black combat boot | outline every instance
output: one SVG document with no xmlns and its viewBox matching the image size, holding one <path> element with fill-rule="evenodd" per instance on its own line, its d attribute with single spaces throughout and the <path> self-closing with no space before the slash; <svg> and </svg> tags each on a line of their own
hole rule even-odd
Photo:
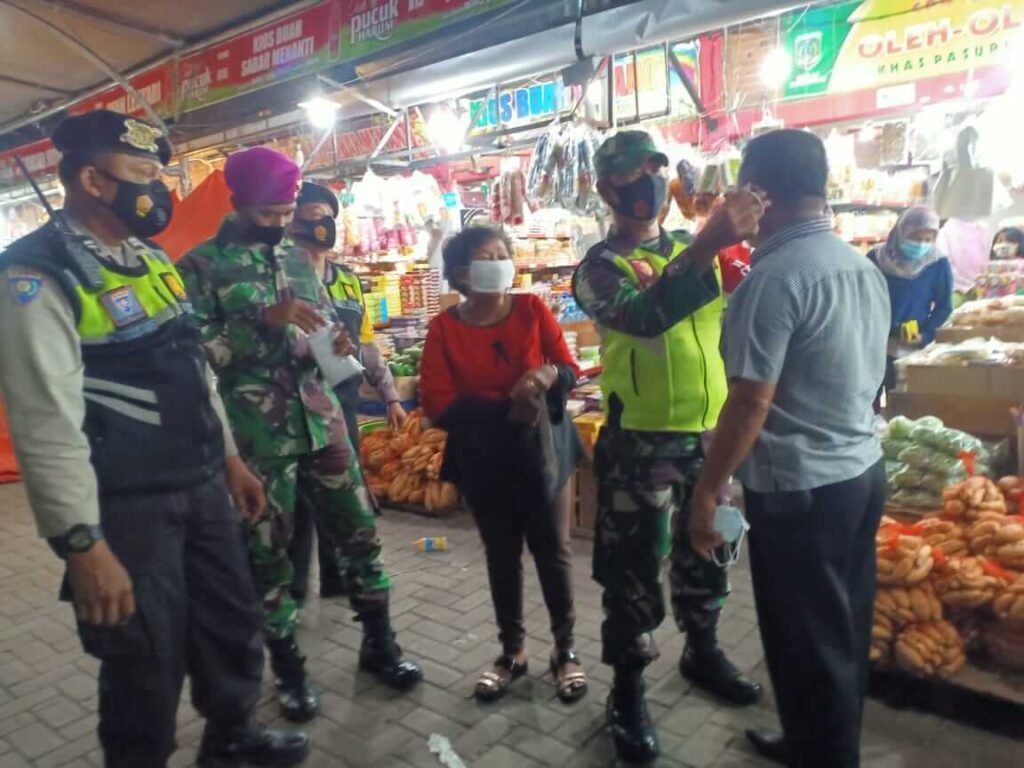
<svg viewBox="0 0 1024 768">
<path fill-rule="evenodd" d="M 748 706 L 756 703 L 762 698 L 762 687 L 748 678 L 727 659 L 724 653 L 718 646 L 715 626 L 697 629 L 688 629 L 686 645 L 679 664 L 680 674 L 692 683 L 724 702 L 736 706 Z"/>
<path fill-rule="evenodd" d="M 209 723 L 204 732 L 197 760 L 197 768 L 232 768 L 249 765 L 256 766 L 284 767 L 297 765 L 305 761 L 310 751 L 310 738 L 302 732 L 289 732 L 270 730 L 256 724 L 238 727 L 221 728 Z"/>
<path fill-rule="evenodd" d="M 267 643 L 271 658 L 271 665 L 274 672 L 278 700 L 283 716 L 291 722 L 306 722 L 314 718 L 319 712 L 320 706 L 319 693 L 307 678 L 305 670 L 305 658 L 301 653 L 293 636 L 281 639 L 268 639 Z"/>
<path fill-rule="evenodd" d="M 337 571 L 327 571 L 321 566 L 320 584 L 319 593 L 321 598 L 330 598 L 346 596 L 348 593 L 348 584 L 345 575 Z"/>
<path fill-rule="evenodd" d="M 422 679 L 422 670 L 415 662 L 402 658 L 402 651 L 395 639 L 395 634 L 391 628 L 387 607 L 378 610 L 365 612 L 360 616 L 364 633 L 359 658 L 359 666 L 361 670 L 372 672 L 389 687 L 402 691 L 410 688 Z"/>
<path fill-rule="evenodd" d="M 612 688 L 607 701 L 606 716 L 618 757 L 627 763 L 648 764 L 656 760 L 660 753 L 660 747 L 656 731 L 649 714 L 644 696 L 645 692 L 642 669 L 638 667 L 616 667 Z"/>
</svg>

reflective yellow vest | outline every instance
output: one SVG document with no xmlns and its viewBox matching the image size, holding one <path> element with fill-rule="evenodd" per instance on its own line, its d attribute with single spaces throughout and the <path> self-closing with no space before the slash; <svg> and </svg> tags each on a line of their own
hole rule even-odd
<svg viewBox="0 0 1024 768">
<path fill-rule="evenodd" d="M 82 428 L 90 444 L 90 459 L 96 472 L 101 493 L 177 491 L 204 483 L 221 471 L 224 459 L 222 426 L 211 405 L 204 352 L 180 276 L 168 257 L 155 246 L 139 250 L 140 265 L 126 268 L 95 257 L 98 280 L 67 254 L 51 223 L 13 244 L 0 258 L 0 269 L 10 265 L 39 269 L 61 287 L 74 312 L 82 352 L 85 417 Z"/>
<path fill-rule="evenodd" d="M 605 405 L 615 395 L 624 406 L 620 426 L 627 430 L 697 433 L 715 428 L 727 391 L 727 382 L 723 360 L 719 352 L 724 301 L 720 292 L 718 297 L 659 336 L 652 338 L 642 338 L 602 327 L 603 369 L 601 384 Z M 685 243 L 675 242 L 669 258 L 641 246 L 626 256 L 615 255 L 614 263 L 634 284 L 641 285 L 632 262 L 646 261 L 659 278 L 666 266 L 686 248 Z M 715 262 L 716 279 L 721 286 L 720 266 Z"/>
<path fill-rule="evenodd" d="M 374 331 L 372 319 L 367 312 L 360 279 L 355 273 L 337 264 L 330 264 L 328 277 L 325 284 L 335 310 L 354 343 L 364 344 L 374 341 Z"/>
</svg>

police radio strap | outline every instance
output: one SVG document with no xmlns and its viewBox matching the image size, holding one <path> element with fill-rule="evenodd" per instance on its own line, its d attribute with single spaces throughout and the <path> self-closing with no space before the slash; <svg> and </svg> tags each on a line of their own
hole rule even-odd
<svg viewBox="0 0 1024 768">
<path fill-rule="evenodd" d="M 50 218 L 55 232 L 61 243 L 74 269 L 78 273 L 89 290 L 99 290 L 104 284 L 99 265 L 86 245 L 84 238 L 73 231 L 65 219 L 62 211 L 58 211 L 53 208 L 20 157 L 15 156 L 14 160 L 33 189 Z"/>
</svg>

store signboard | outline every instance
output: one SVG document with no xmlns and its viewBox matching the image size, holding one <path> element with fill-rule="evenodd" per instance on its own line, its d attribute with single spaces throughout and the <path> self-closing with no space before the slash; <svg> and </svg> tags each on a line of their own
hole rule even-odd
<svg viewBox="0 0 1024 768">
<path fill-rule="evenodd" d="M 184 112 L 221 101 L 265 86 L 273 82 L 313 72 L 339 60 L 342 24 L 351 0 L 331 0 L 295 13 L 184 57 L 179 63 L 178 94 L 180 110 Z"/>
<path fill-rule="evenodd" d="M 548 80 L 533 81 L 519 85 L 499 89 L 496 97 L 489 94 L 460 100 L 460 106 L 469 112 L 470 120 L 469 135 L 481 135 L 492 131 L 528 125 L 548 120 L 570 108 L 575 101 L 572 88 L 564 86 L 560 77 Z"/>
<path fill-rule="evenodd" d="M 885 87 L 929 77 L 949 75 L 977 68 L 1004 65 L 1024 22 L 1024 0 L 861 0 L 811 8 L 782 17 L 783 43 L 792 60 L 792 72 L 784 90 L 787 98 Z"/>
<path fill-rule="evenodd" d="M 175 114 L 175 95 L 174 68 L 170 62 L 149 69 L 130 79 L 129 83 L 154 109 L 162 118 L 169 118 Z M 145 117 L 145 111 L 134 95 L 130 95 L 122 86 L 116 86 L 74 105 L 68 109 L 69 114 L 78 115 L 98 109 L 107 109 L 126 114 Z"/>
<path fill-rule="evenodd" d="M 60 154 L 49 139 L 42 139 L 35 142 L 0 153 L 0 187 L 16 186 L 27 183 L 17 163 L 15 158 L 20 158 L 32 175 L 38 179 L 43 176 L 54 172 L 60 158 Z"/>
<path fill-rule="evenodd" d="M 359 59 L 398 44 L 434 31 L 448 24 L 509 4 L 512 0 L 348 0 L 341 38 L 343 60 Z"/>
<path fill-rule="evenodd" d="M 668 64 L 663 46 L 658 45 L 635 51 L 635 68 L 633 53 L 616 55 L 614 59 L 614 84 L 615 114 L 617 120 L 627 120 L 667 113 L 669 103 L 668 80 Z"/>
</svg>

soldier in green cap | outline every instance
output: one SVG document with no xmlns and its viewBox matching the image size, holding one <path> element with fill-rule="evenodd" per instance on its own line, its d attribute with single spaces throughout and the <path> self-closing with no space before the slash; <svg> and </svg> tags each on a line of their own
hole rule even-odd
<svg viewBox="0 0 1024 768">
<path fill-rule="evenodd" d="M 595 579 L 604 587 L 603 661 L 614 667 L 614 683 L 608 703 L 609 724 L 621 759 L 640 762 L 653 760 L 659 752 L 658 739 L 646 709 L 642 671 L 658 654 L 652 633 L 665 617 L 660 564 L 671 552 L 671 597 L 677 624 L 688 636 L 679 671 L 691 681 L 731 704 L 752 704 L 760 698 L 761 687 L 745 678 L 725 657 L 716 641 L 716 624 L 729 591 L 726 570 L 696 555 L 689 545 L 685 518 L 689 499 L 703 461 L 702 439 L 714 428 L 726 394 L 726 379 L 719 348 L 723 304 L 717 252 L 755 233 L 764 205 L 749 190 L 730 194 L 696 237 L 661 229 L 657 220 L 667 198 L 666 158 L 645 131 L 622 131 L 605 141 L 596 155 L 599 193 L 613 211 L 613 226 L 608 238 L 591 249 L 574 274 L 574 291 L 580 307 L 594 320 L 602 336 L 604 370 L 601 381 L 608 421 L 595 447 L 598 505 L 593 565 Z"/>
</svg>

